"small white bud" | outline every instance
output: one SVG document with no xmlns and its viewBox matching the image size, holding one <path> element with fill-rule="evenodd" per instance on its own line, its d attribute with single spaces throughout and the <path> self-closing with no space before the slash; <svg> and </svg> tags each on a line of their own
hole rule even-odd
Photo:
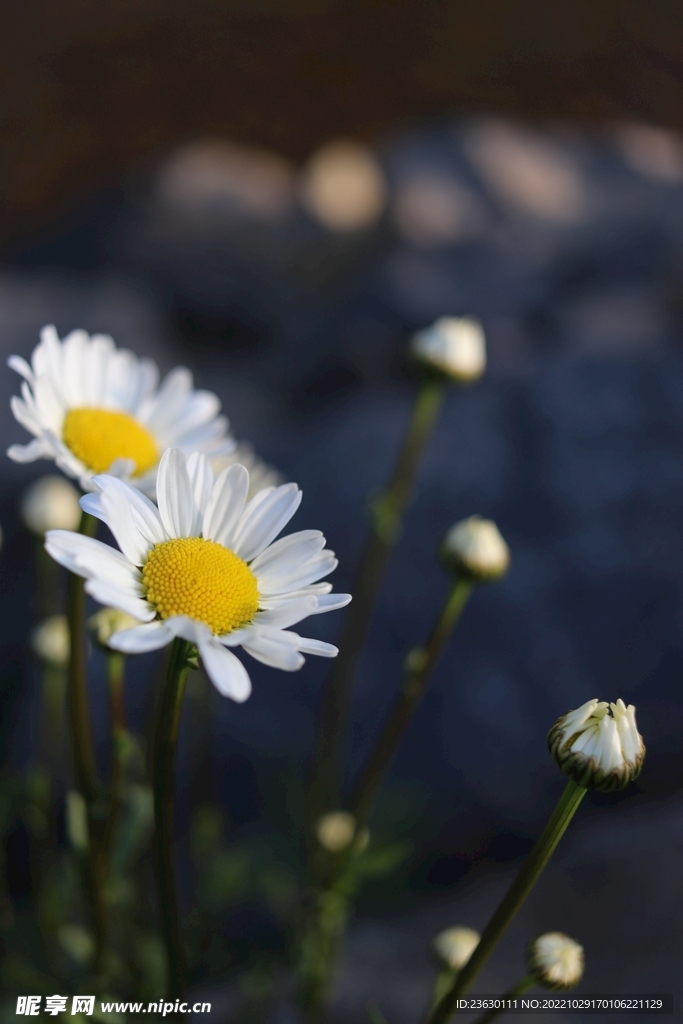
<svg viewBox="0 0 683 1024">
<path fill-rule="evenodd" d="M 486 367 L 486 349 L 483 329 L 479 321 L 473 318 L 440 317 L 433 325 L 418 332 L 412 339 L 411 350 L 414 357 L 420 362 L 463 384 L 480 378 Z"/>
<path fill-rule="evenodd" d="M 79 505 L 79 495 L 74 486 L 61 476 L 53 475 L 46 475 L 29 486 L 22 496 L 20 504 L 20 515 L 26 527 L 34 533 L 41 536 L 51 529 L 77 530 L 81 519 L 81 509 Z"/>
<path fill-rule="evenodd" d="M 316 835 L 322 847 L 331 853 L 339 853 L 348 847 L 353 840 L 356 833 L 356 820 L 351 813 L 344 811 L 333 811 L 325 814 L 319 818 L 316 824 Z M 368 829 L 361 829 L 356 837 L 355 852 L 359 853 L 366 847 L 369 839 Z"/>
<path fill-rule="evenodd" d="M 34 652 L 42 661 L 56 665 L 63 666 L 68 663 L 70 652 L 70 638 L 67 618 L 63 615 L 54 615 L 41 622 L 31 633 L 31 646 Z"/>
<path fill-rule="evenodd" d="M 440 557 L 447 567 L 476 582 L 488 582 L 495 581 L 506 573 L 510 562 L 510 551 L 494 522 L 475 515 L 457 523 L 447 532 L 440 549 Z"/>
<path fill-rule="evenodd" d="M 560 717 L 548 733 L 548 746 L 554 759 L 563 772 L 584 788 L 593 788 L 606 792 L 623 788 L 640 774 L 645 754 L 645 744 L 637 729 L 634 705 L 626 706 L 621 699 L 611 704 L 593 698 L 579 708 Z"/>
<path fill-rule="evenodd" d="M 560 932 L 550 932 L 540 936 L 529 945 L 526 958 L 528 970 L 542 986 L 555 991 L 569 989 L 575 986 L 581 980 L 584 969 L 584 950 L 579 943 Z"/>
<path fill-rule="evenodd" d="M 113 634 L 140 625 L 140 621 L 127 613 L 111 607 L 104 607 L 88 619 L 88 625 L 94 641 L 101 647 L 107 647 L 109 640 Z"/>
<path fill-rule="evenodd" d="M 467 963 L 480 940 L 479 933 L 467 927 L 462 926 L 449 928 L 436 935 L 432 942 L 432 947 L 438 958 L 452 971 L 459 971 Z"/>
</svg>

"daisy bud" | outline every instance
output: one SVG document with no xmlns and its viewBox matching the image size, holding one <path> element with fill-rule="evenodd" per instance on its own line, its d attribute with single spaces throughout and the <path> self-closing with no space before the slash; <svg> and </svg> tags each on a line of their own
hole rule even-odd
<svg viewBox="0 0 683 1024">
<path fill-rule="evenodd" d="M 563 772 L 584 788 L 594 788 L 606 792 L 623 788 L 640 774 L 645 754 L 645 746 L 636 726 L 634 705 L 626 706 L 621 699 L 612 704 L 594 699 L 558 719 L 548 734 L 548 745 L 552 756 Z"/>
<path fill-rule="evenodd" d="M 47 663 L 59 666 L 64 666 L 68 663 L 70 651 L 70 640 L 68 623 L 65 615 L 56 615 L 43 620 L 31 633 L 31 647 L 38 658 Z"/>
<path fill-rule="evenodd" d="M 432 941 L 432 948 L 441 962 L 449 969 L 453 971 L 459 971 L 467 962 L 480 940 L 479 933 L 467 927 L 451 927 L 439 933 Z"/>
<path fill-rule="evenodd" d="M 527 967 L 538 983 L 544 987 L 555 991 L 569 989 L 575 986 L 581 980 L 584 969 L 584 950 L 580 944 L 561 932 L 549 932 L 538 937 L 529 946 L 526 953 Z"/>
<path fill-rule="evenodd" d="M 90 617 L 88 625 L 95 643 L 102 648 L 107 648 L 110 637 L 114 634 L 141 625 L 140 621 L 129 614 L 112 607 L 105 607 Z"/>
<path fill-rule="evenodd" d="M 456 524 L 447 533 L 441 546 L 440 553 L 441 560 L 448 568 L 473 582 L 492 582 L 503 576 L 509 567 L 510 557 L 509 549 L 494 522 L 475 515 Z"/>
<path fill-rule="evenodd" d="M 319 818 L 316 824 L 316 835 L 321 845 L 330 852 L 340 852 L 350 844 L 354 836 L 356 824 L 354 816 L 344 811 L 332 811 Z"/>
<path fill-rule="evenodd" d="M 26 527 L 32 532 L 41 536 L 51 529 L 77 530 L 81 519 L 81 511 L 78 492 L 65 478 L 54 475 L 46 475 L 33 483 L 25 491 L 20 502 L 20 515 Z"/>
<path fill-rule="evenodd" d="M 458 383 L 468 383 L 481 377 L 486 366 L 485 336 L 480 322 L 473 318 L 440 317 L 433 325 L 418 332 L 413 338 L 411 344 L 412 355 L 422 364 L 445 375 Z"/>
</svg>

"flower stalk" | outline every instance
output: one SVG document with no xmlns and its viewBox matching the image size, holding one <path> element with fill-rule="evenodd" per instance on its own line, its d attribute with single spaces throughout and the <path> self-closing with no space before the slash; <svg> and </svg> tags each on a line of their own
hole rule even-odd
<svg viewBox="0 0 683 1024">
<path fill-rule="evenodd" d="M 486 927 L 479 943 L 468 961 L 456 977 L 452 986 L 428 1016 L 426 1024 L 444 1024 L 455 1014 L 457 998 L 465 994 L 543 871 L 586 793 L 586 789 L 570 779 L 544 830 L 505 896 Z"/>
<path fill-rule="evenodd" d="M 111 751 L 112 761 L 110 802 L 107 826 L 106 849 L 110 848 L 122 799 L 122 790 L 124 774 L 124 756 L 126 740 L 125 708 L 124 697 L 125 655 L 116 651 L 108 650 L 106 655 L 110 702 L 111 734 Z"/>
<path fill-rule="evenodd" d="M 337 793 L 353 676 L 369 630 L 373 611 L 384 574 L 392 551 L 400 536 L 404 514 L 412 493 L 414 480 L 421 457 L 432 431 L 448 385 L 446 379 L 435 375 L 427 375 L 420 384 L 407 431 L 389 485 L 371 504 L 371 531 L 361 558 L 352 590 L 354 599 L 346 616 L 339 654 L 332 667 L 321 710 L 316 747 L 314 753 L 310 799 L 310 816 L 313 824 L 325 810 L 338 804 Z"/>
<path fill-rule="evenodd" d="M 365 825 L 371 813 L 381 786 L 413 717 L 424 695 L 434 670 L 453 631 L 459 620 L 472 590 L 472 583 L 461 578 L 453 583 L 441 612 L 424 647 L 413 648 L 406 659 L 404 681 L 398 697 L 382 730 L 362 773 L 350 802 L 350 812 L 355 817 L 357 831 Z"/>
<path fill-rule="evenodd" d="M 89 839 L 87 861 L 85 865 L 85 885 L 91 912 L 95 949 L 93 968 L 96 974 L 101 970 L 106 938 L 106 913 L 103 895 L 106 869 L 101 809 L 101 788 L 98 776 L 93 744 L 87 683 L 86 612 L 86 598 L 83 578 L 72 573 L 69 577 L 68 594 L 68 614 L 70 645 L 68 672 L 68 703 L 76 781 L 86 803 Z M 78 532 L 83 536 L 94 537 L 97 527 L 97 520 L 83 511 Z"/>
<path fill-rule="evenodd" d="M 180 926 L 176 868 L 174 850 L 175 769 L 177 745 L 183 700 L 190 666 L 188 660 L 193 652 L 193 645 L 177 637 L 171 646 L 165 680 L 160 699 L 155 737 L 153 778 L 155 823 L 154 840 L 154 854 L 161 928 L 166 953 L 168 974 L 167 984 L 169 999 L 182 998 L 185 982 L 185 955 Z"/>
</svg>

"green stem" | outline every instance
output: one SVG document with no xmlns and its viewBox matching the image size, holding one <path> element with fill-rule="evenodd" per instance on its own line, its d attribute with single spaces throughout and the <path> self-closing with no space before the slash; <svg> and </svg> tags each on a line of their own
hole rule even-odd
<svg viewBox="0 0 683 1024">
<path fill-rule="evenodd" d="M 446 644 L 464 609 L 472 589 L 472 583 L 458 578 L 452 586 L 439 616 L 424 647 L 419 647 L 412 650 L 406 659 L 404 680 L 402 688 L 361 775 L 348 807 L 356 820 L 357 830 L 366 823 L 373 809 L 377 795 L 416 710 L 426 692 L 427 686 Z"/>
<path fill-rule="evenodd" d="M 537 983 L 537 979 L 533 975 L 528 975 L 521 980 L 501 997 L 502 1000 L 511 999 L 527 991 Z M 474 1024 L 488 1024 L 506 1011 L 504 1006 L 500 1008 L 493 1009 L 476 1019 Z"/>
<path fill-rule="evenodd" d="M 86 632 L 85 618 L 86 598 L 83 578 L 70 573 L 68 591 L 68 615 L 70 638 L 70 653 L 68 673 L 68 702 L 76 783 L 85 800 L 88 816 L 89 839 L 87 860 L 84 866 L 85 886 L 90 906 L 95 946 L 94 969 L 96 974 L 101 971 L 106 937 L 106 915 L 103 894 L 106 872 L 101 801 L 102 793 L 97 770 L 93 743 L 88 694 Z M 83 512 L 78 533 L 93 538 L 97 529 L 97 519 Z"/>
<path fill-rule="evenodd" d="M 452 987 L 429 1015 L 426 1024 L 445 1024 L 456 1011 L 456 1000 L 465 994 L 543 871 L 571 820 L 587 790 L 570 779 L 554 811 L 545 828 L 511 886 L 483 932 L 481 939 L 467 963 L 458 974 Z"/>
<path fill-rule="evenodd" d="M 354 599 L 346 614 L 339 654 L 332 666 L 321 709 L 316 745 L 314 751 L 310 800 L 310 814 L 312 824 L 329 807 L 338 805 L 338 788 L 353 677 L 360 654 L 366 640 L 379 590 L 390 555 L 401 533 L 403 516 L 411 495 L 417 468 L 441 406 L 447 385 L 444 380 L 430 377 L 423 380 L 417 394 L 410 422 L 388 487 L 372 505 L 371 532 L 362 555 L 352 589 Z"/>
<path fill-rule="evenodd" d="M 171 999 L 181 998 L 184 992 L 185 976 L 185 956 L 180 928 L 174 845 L 174 806 L 176 753 L 182 706 L 189 669 L 188 660 L 191 644 L 177 637 L 171 647 L 165 681 L 160 697 L 155 738 L 154 761 L 154 800 L 155 822 L 154 844 L 155 864 L 162 934 L 166 952 L 168 971 L 168 994 Z"/>
<path fill-rule="evenodd" d="M 109 851 L 115 828 L 116 820 L 121 806 L 124 769 L 124 755 L 126 736 L 124 692 L 125 657 L 123 653 L 107 649 L 107 671 L 110 699 L 112 771 L 111 776 L 111 792 L 108 821 L 107 822 L 105 847 Z"/>
<path fill-rule="evenodd" d="M 70 639 L 70 654 L 68 680 L 69 711 L 74 752 L 74 760 L 77 783 L 87 802 L 94 802 L 100 794 L 100 785 L 98 777 L 92 739 L 87 680 L 86 626 L 85 622 L 86 600 L 83 578 L 71 573 L 69 577 L 68 612 Z M 82 516 L 79 531 L 83 536 L 94 537 L 98 520 L 84 512 Z"/>
</svg>

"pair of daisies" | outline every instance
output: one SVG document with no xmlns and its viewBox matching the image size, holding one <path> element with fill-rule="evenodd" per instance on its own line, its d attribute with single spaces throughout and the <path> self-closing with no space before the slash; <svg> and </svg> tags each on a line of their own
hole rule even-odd
<svg viewBox="0 0 683 1024">
<path fill-rule="evenodd" d="M 158 386 L 157 365 L 116 347 L 110 337 L 74 331 L 61 342 L 54 327 L 45 328 L 29 364 L 16 355 L 8 363 L 24 378 L 21 397 L 12 398 L 13 416 L 35 437 L 27 446 L 13 445 L 7 454 L 19 463 L 50 458 L 88 492 L 81 498 L 82 509 L 107 524 L 121 550 L 72 531 L 52 530 L 46 536 L 46 549 L 57 562 L 86 579 L 85 590 L 97 601 L 133 616 L 140 624 L 113 634 L 109 646 L 129 654 L 157 650 L 178 636 L 196 645 L 207 673 L 220 693 L 242 702 L 252 691 L 248 673 L 231 649 L 240 646 L 259 662 L 291 672 L 302 667 L 305 653 L 333 657 L 338 650 L 330 644 L 300 636 L 289 628 L 304 618 L 346 606 L 351 595 L 331 594 L 331 584 L 318 582 L 338 565 L 321 532 L 307 529 L 276 540 L 301 503 L 301 492 L 295 484 L 265 487 L 250 497 L 249 471 L 237 462 L 216 473 L 217 460 L 235 448 L 215 394 L 193 389 L 190 371 L 177 368 Z"/>
</svg>

